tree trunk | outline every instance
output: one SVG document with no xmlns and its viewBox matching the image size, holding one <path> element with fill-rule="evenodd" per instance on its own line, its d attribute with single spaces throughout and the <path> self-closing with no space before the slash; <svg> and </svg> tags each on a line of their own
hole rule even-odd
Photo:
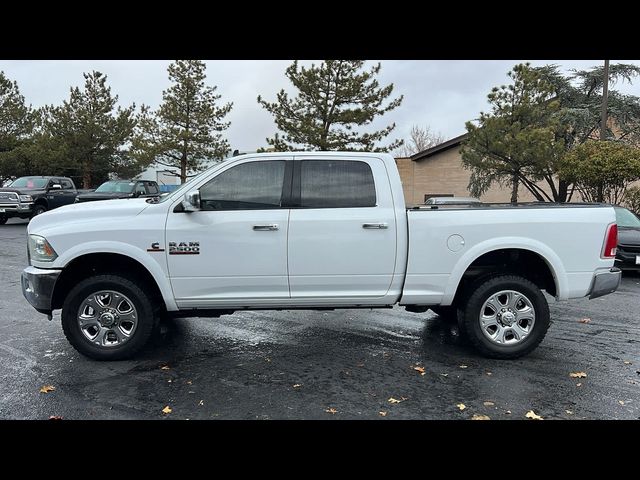
<svg viewBox="0 0 640 480">
<path fill-rule="evenodd" d="M 568 201 L 568 193 L 569 183 L 565 180 L 559 180 L 558 187 L 558 198 L 555 200 L 561 203 L 564 203 Z"/>
<path fill-rule="evenodd" d="M 517 173 L 512 174 L 512 186 L 511 199 L 511 203 L 517 203 L 518 198 L 518 194 L 519 180 Z"/>
<path fill-rule="evenodd" d="M 86 159 L 83 163 L 83 188 L 86 189 L 90 189 L 91 187 L 92 178 L 90 166 L 90 162 Z"/>
<path fill-rule="evenodd" d="M 183 156 L 180 163 L 180 174 L 181 182 L 183 185 L 186 181 L 187 177 L 187 159 L 185 155 L 183 155 Z"/>
<path fill-rule="evenodd" d="M 602 182 L 601 181 L 598 185 L 597 192 L 597 196 L 596 201 L 599 202 L 603 202 L 604 200 L 604 183 Z"/>
</svg>

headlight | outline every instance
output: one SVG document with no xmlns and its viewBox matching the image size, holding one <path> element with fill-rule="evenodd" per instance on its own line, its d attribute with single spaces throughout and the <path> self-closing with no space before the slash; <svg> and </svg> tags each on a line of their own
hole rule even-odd
<svg viewBox="0 0 640 480">
<path fill-rule="evenodd" d="M 33 198 L 29 195 L 20 195 L 19 197 L 21 202 L 32 202 L 33 200 Z"/>
<path fill-rule="evenodd" d="M 29 235 L 28 245 L 31 259 L 36 261 L 45 262 L 52 262 L 57 258 L 57 254 L 46 239 L 44 237 L 36 235 Z"/>
</svg>

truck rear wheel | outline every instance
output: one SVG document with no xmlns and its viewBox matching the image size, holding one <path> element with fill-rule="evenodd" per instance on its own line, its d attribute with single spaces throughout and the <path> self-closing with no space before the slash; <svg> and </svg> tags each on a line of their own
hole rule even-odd
<svg viewBox="0 0 640 480">
<path fill-rule="evenodd" d="M 537 347 L 543 339 L 550 325 L 550 316 L 548 304 L 542 291 L 530 281 L 517 275 L 501 275 L 478 283 L 469 289 L 469 296 L 464 303 L 461 321 L 461 325 L 470 341 L 484 355 L 491 358 L 508 359 L 518 358 L 529 353 Z"/>
<path fill-rule="evenodd" d="M 70 291 L 65 300 L 62 312 L 62 326 L 66 337 L 73 347 L 84 355 L 97 360 L 118 360 L 131 357 L 147 343 L 154 327 L 154 312 L 149 296 L 137 285 L 129 280 L 117 275 L 97 275 L 83 280 Z"/>
</svg>

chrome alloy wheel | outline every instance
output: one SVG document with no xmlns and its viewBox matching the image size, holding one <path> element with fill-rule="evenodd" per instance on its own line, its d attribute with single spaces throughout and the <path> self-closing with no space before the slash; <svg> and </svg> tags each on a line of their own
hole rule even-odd
<svg viewBox="0 0 640 480">
<path fill-rule="evenodd" d="M 494 343 L 507 346 L 521 343 L 531 332 L 535 323 L 535 310 L 530 300 L 522 293 L 512 290 L 504 290 L 492 294 L 484 303 L 480 311 L 479 319 L 481 331 L 488 339 Z"/>
<path fill-rule="evenodd" d="M 111 290 L 101 290 L 90 295 L 83 300 L 78 311 L 77 318 L 80 329 L 84 336 L 93 343 L 102 347 L 111 347 L 118 346 L 128 341 L 135 331 L 138 323 L 138 317 L 136 309 L 132 301 L 121 293 Z"/>
</svg>

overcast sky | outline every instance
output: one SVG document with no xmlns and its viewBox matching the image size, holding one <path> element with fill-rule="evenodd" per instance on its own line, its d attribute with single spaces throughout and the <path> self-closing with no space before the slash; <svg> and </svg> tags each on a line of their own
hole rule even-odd
<svg viewBox="0 0 640 480">
<path fill-rule="evenodd" d="M 406 138 L 413 124 L 426 125 L 450 138 L 465 132 L 464 121 L 476 118 L 479 112 L 487 109 L 486 95 L 493 86 L 507 83 L 506 72 L 523 60 L 477 61 L 410 61 L 384 60 L 379 78 L 382 85 L 395 83 L 394 95 L 405 95 L 401 106 L 383 117 L 373 125 L 379 127 L 395 121 L 397 128 L 392 134 L 394 138 Z M 81 86 L 84 82 L 82 73 L 96 69 L 106 74 L 113 93 L 118 95 L 120 104 L 127 105 L 133 102 L 157 107 L 162 100 L 162 92 L 169 84 L 166 69 L 170 61 L 84 61 L 0 61 L 0 69 L 11 79 L 17 81 L 22 93 L 31 105 L 58 104 L 68 97 L 70 86 Z M 268 61 L 227 60 L 223 61 L 207 61 L 207 84 L 217 85 L 223 101 L 235 103 L 233 109 L 227 118 L 232 123 L 226 134 L 233 150 L 253 151 L 266 145 L 265 138 L 274 134 L 276 129 L 271 116 L 255 100 L 259 94 L 273 102 L 276 92 L 283 88 L 290 91 L 290 85 L 283 72 L 292 61 L 286 60 Z M 532 65 L 559 64 L 563 70 L 582 69 L 601 64 L 603 60 L 583 61 L 548 60 L 544 61 L 532 61 Z M 640 80 L 633 85 L 620 84 L 615 87 L 626 93 L 640 96 Z M 620 62 L 640 64 L 640 61 L 623 60 Z M 305 65 L 313 62 L 304 60 Z"/>
</svg>

